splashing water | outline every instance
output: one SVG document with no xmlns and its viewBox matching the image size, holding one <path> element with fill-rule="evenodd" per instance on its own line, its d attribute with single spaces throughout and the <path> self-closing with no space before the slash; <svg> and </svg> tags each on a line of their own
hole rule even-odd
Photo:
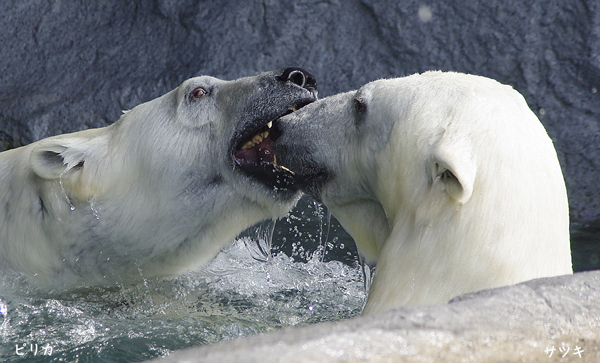
<svg viewBox="0 0 600 363">
<path fill-rule="evenodd" d="M 17 277 L 3 277 L 0 290 L 0 362 L 72 362 L 124 362 L 139 361 L 166 354 L 176 349 L 227 340 L 282 328 L 347 318 L 360 314 L 366 297 L 361 266 L 336 244 L 329 249 L 326 235 L 314 227 L 325 217 L 322 210 L 313 205 L 291 214 L 296 232 L 283 221 L 283 228 L 274 228 L 274 222 L 267 222 L 255 227 L 224 250 L 202 271 L 167 280 L 147 279 L 135 285 L 85 288 L 63 293 L 42 293 L 24 285 Z M 296 245 L 295 254 L 285 254 L 292 244 Z M 272 235 L 276 246 L 271 248 Z"/>
<path fill-rule="evenodd" d="M 75 211 L 75 207 L 72 203 L 69 197 L 66 192 L 63 181 L 63 175 L 68 171 L 66 170 L 59 175 L 59 184 L 63 195 L 65 199 L 68 204 L 71 211 Z"/>
<path fill-rule="evenodd" d="M 272 240 L 275 227 L 276 221 L 272 220 L 267 222 L 259 223 L 255 228 L 255 239 L 249 238 L 243 239 L 246 246 L 252 257 L 256 260 L 262 262 L 269 262 L 272 256 Z"/>
<path fill-rule="evenodd" d="M 96 203 L 95 197 L 93 197 L 87 202 L 89 202 L 90 210 L 91 210 L 93 215 L 96 220 L 100 220 L 100 218 L 99 213 L 97 208 Z"/>
</svg>

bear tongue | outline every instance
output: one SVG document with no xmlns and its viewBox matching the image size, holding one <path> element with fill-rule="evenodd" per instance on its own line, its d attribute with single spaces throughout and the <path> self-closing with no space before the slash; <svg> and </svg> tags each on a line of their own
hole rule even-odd
<svg viewBox="0 0 600 363">
<path fill-rule="evenodd" d="M 235 157 L 240 163 L 245 164 L 260 164 L 264 163 L 273 164 L 275 163 L 275 155 L 273 151 L 272 144 L 272 140 L 268 137 L 262 141 L 258 144 L 251 148 L 236 151 Z"/>
<path fill-rule="evenodd" d="M 271 138 L 267 137 L 260 143 L 256 147 L 258 156 L 261 163 L 267 163 L 271 164 L 275 163 L 275 155 L 273 151 L 272 142 Z"/>
<path fill-rule="evenodd" d="M 255 149 L 253 148 L 248 148 L 250 149 L 239 150 L 235 153 L 235 157 L 238 162 L 243 165 L 250 164 L 256 164 L 258 160 L 257 154 Z"/>
</svg>

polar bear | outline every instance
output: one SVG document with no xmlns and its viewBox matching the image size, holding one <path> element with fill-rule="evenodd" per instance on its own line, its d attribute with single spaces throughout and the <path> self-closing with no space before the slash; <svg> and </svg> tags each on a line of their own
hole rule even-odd
<svg viewBox="0 0 600 363">
<path fill-rule="evenodd" d="M 376 261 L 376 271 L 363 313 L 374 313 L 405 305 L 444 303 L 459 294 L 516 283 L 535 278 L 572 273 L 569 236 L 569 215 L 566 189 L 555 149 L 543 126 L 517 91 L 488 78 L 457 73 L 429 72 L 401 78 L 374 81 L 355 91 L 324 98 L 277 122 L 279 135 L 274 146 L 279 162 L 295 173 L 295 179 L 306 192 L 326 205 L 355 240 L 359 251 L 367 260 Z"/>
<path fill-rule="evenodd" d="M 244 229 L 262 220 L 281 217 L 293 206 L 301 191 L 293 185 L 290 172 L 278 166 L 271 146 L 270 125 L 278 118 L 316 100 L 316 80 L 310 73 L 298 68 L 289 68 L 231 81 L 225 81 L 206 76 L 189 79 L 167 94 L 133 108 L 112 125 L 48 138 L 23 147 L 0 153 L 0 273 L 7 274 L 16 272 L 43 287 L 57 288 L 130 281 L 147 277 L 175 275 L 205 264 Z"/>
</svg>

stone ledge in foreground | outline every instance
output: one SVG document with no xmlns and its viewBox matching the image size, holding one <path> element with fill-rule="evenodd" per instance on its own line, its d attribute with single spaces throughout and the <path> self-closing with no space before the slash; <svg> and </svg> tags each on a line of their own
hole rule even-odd
<svg viewBox="0 0 600 363">
<path fill-rule="evenodd" d="M 291 328 L 232 341 L 178 351 L 166 357 L 152 360 L 153 363 L 234 362 L 453 362 L 600 362 L 600 270 L 557 277 L 538 279 L 511 286 L 472 293 L 457 297 L 445 305 L 406 307 L 380 314 L 298 328 Z"/>
</svg>

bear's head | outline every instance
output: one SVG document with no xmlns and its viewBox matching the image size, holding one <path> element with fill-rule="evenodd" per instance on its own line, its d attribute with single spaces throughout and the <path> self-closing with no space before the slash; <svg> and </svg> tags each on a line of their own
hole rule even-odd
<svg viewBox="0 0 600 363">
<path fill-rule="evenodd" d="M 47 138 L 23 148 L 21 153 L 28 159 L 32 179 L 39 197 L 35 199 L 46 235 L 57 240 L 56 244 L 69 246 L 61 249 L 66 264 L 71 263 L 79 275 L 85 275 L 85 270 L 101 269 L 119 271 L 114 265 L 127 265 L 131 255 L 136 257 L 138 265 L 145 269 L 146 276 L 167 274 L 205 263 L 244 229 L 262 220 L 281 217 L 293 206 L 300 194 L 290 171 L 278 163 L 271 143 L 278 119 L 316 100 L 317 94 L 315 77 L 300 68 L 288 68 L 230 81 L 204 76 L 189 79 L 170 92 L 125 112 L 119 120 L 110 126 Z M 96 259 L 94 251 L 111 256 L 111 263 L 92 261 L 86 264 L 77 255 Z"/>
<path fill-rule="evenodd" d="M 191 188 L 212 183 L 224 183 L 243 194 L 242 198 L 249 198 L 261 204 L 273 205 L 273 201 L 293 201 L 298 195 L 298 188 L 293 184 L 290 171 L 278 165 L 272 148 L 271 127 L 278 118 L 294 111 L 316 100 L 316 82 L 313 76 L 300 68 L 290 68 L 227 82 L 207 75 L 186 80 L 176 89 L 158 98 L 140 105 L 124 113 L 120 120 L 104 131 L 92 130 L 53 137 L 40 141 L 33 151 L 30 160 L 33 171 L 43 179 L 61 180 L 65 186 L 73 184 L 71 190 L 81 192 L 80 199 L 87 200 L 107 185 L 106 178 L 115 176 L 118 184 L 134 173 L 146 182 L 158 178 Z M 123 174 L 115 171 L 120 167 L 125 167 Z M 161 186 L 179 188 L 169 184 Z"/>
<path fill-rule="evenodd" d="M 412 87 L 406 78 L 373 81 L 357 90 L 329 97 L 314 103 L 301 112 L 283 118 L 278 125 L 278 138 L 274 147 L 280 156 L 281 163 L 294 172 L 297 183 L 312 197 L 329 205 L 345 204 L 363 199 L 370 200 L 393 184 L 395 191 L 402 193 L 402 199 L 420 199 L 416 192 L 436 180 L 443 184 L 441 188 L 453 202 L 464 204 L 471 197 L 476 172 L 475 157 L 472 153 L 469 136 L 447 130 L 459 105 L 434 102 L 417 94 L 418 90 Z M 378 184 L 382 171 L 389 175 L 391 169 L 394 173 L 394 184 L 388 180 Z"/>
</svg>

